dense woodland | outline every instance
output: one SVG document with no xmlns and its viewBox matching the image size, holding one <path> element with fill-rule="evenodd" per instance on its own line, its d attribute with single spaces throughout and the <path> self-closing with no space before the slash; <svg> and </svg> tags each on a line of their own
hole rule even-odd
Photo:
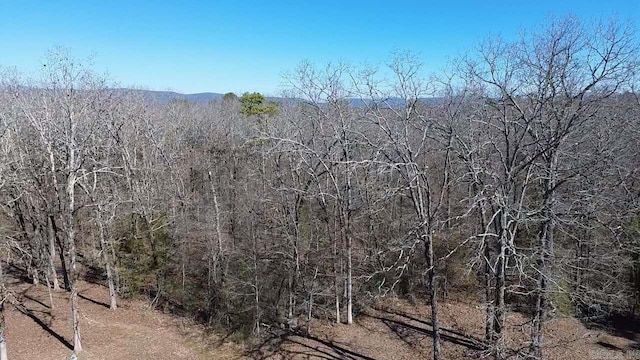
<svg viewBox="0 0 640 360">
<path fill-rule="evenodd" d="M 516 356 L 540 359 L 545 345 L 542 330 L 551 317 L 566 315 L 589 319 L 615 313 L 635 314 L 640 300 L 640 117 L 638 37 L 622 22 L 593 24 L 566 17 L 510 40 L 488 39 L 436 76 L 426 76 L 417 56 L 399 52 L 383 67 L 302 64 L 284 77 L 286 96 L 272 103 L 259 94 L 227 95 L 222 100 L 201 104 L 179 101 L 163 104 L 146 100 L 140 92 L 124 90 L 62 50 L 49 53 L 39 75 L 31 77 L 4 70 L 0 82 L 0 224 L 2 273 L 69 293 L 74 329 L 74 353 L 82 352 L 82 330 L 78 325 L 79 310 L 76 283 L 79 279 L 104 283 L 115 312 L 121 297 L 147 297 L 154 306 L 213 326 L 259 337 L 270 327 L 300 331 L 312 317 L 351 324 L 359 312 L 383 297 L 395 296 L 429 304 L 432 309 L 434 360 L 441 357 L 436 303 L 455 293 L 474 299 L 486 309 L 484 356 L 499 359 Z M 529 315 L 530 341 L 514 354 L 504 344 L 505 315 L 514 310 Z M 3 287 L 3 307 L 15 302 L 10 288 Z"/>
</svg>

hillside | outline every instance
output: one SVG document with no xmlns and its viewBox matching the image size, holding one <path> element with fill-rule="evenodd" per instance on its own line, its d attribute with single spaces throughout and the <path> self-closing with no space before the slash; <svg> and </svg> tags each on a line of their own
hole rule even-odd
<svg viewBox="0 0 640 360">
<path fill-rule="evenodd" d="M 237 358 L 240 353 L 235 346 L 215 345 L 215 349 L 207 349 L 206 342 L 201 339 L 202 333 L 200 327 L 186 323 L 183 319 L 175 318 L 150 309 L 149 304 L 143 301 L 123 301 L 115 312 L 108 309 L 108 294 L 102 286 L 86 282 L 80 282 L 79 289 L 81 312 L 81 329 L 85 350 L 79 358 L 83 360 L 132 359 L 150 359 L 159 360 L 226 359 Z M 9 306 L 6 316 L 6 334 L 9 359 L 15 360 L 54 359 L 66 359 L 71 353 L 72 332 L 68 299 L 68 292 L 53 292 L 54 309 L 50 309 L 50 301 L 46 287 L 15 283 L 10 286 L 23 308 Z M 216 337 L 207 336 L 208 341 L 215 344 Z"/>
<path fill-rule="evenodd" d="M 390 359 L 407 360 L 432 358 L 432 330 L 429 320 L 429 307 L 422 305 L 413 305 L 397 300 L 389 300 L 359 316 L 353 326 L 332 324 L 316 321 L 312 322 L 310 335 L 296 334 L 285 334 L 271 338 L 254 351 L 254 357 L 262 359 L 345 359 L 357 360 Z M 637 334 L 616 335 L 600 329 L 590 329 L 574 318 L 560 318 L 550 322 L 545 331 L 544 359 L 562 360 L 585 359 L 637 359 Z M 485 347 L 481 340 L 483 329 L 477 325 L 483 323 L 483 309 L 479 306 L 457 301 L 448 301 L 440 307 L 442 350 L 442 359 L 460 359 L 481 358 Z M 529 337 L 530 327 L 526 317 L 513 312 L 508 318 L 509 335 L 507 339 L 508 355 L 510 359 L 517 358 L 518 351 L 526 351 L 516 347 Z"/>
<path fill-rule="evenodd" d="M 403 301 L 389 299 L 360 315 L 353 326 L 333 324 L 325 321 L 313 320 L 309 332 L 289 333 L 272 328 L 266 337 L 255 345 L 237 345 L 185 320 L 152 310 L 146 302 L 138 300 L 124 301 L 118 310 L 112 313 L 107 307 L 107 290 L 102 286 L 82 281 L 80 285 L 81 326 L 85 351 L 80 358 L 88 360 L 109 359 L 246 359 L 350 359 L 355 360 L 431 358 L 431 328 L 429 322 L 429 308 L 423 305 L 411 305 Z M 24 307 L 19 310 L 10 305 L 7 315 L 7 338 L 10 360 L 65 359 L 70 353 L 71 330 L 67 292 L 53 293 L 54 309 L 50 308 L 49 295 L 44 286 L 34 286 L 14 282 L 11 287 Z M 621 359 L 624 353 L 631 357 L 638 343 L 634 341 L 635 334 L 616 336 L 600 330 L 589 329 L 577 320 L 564 318 L 552 321 L 546 329 L 547 346 L 545 359 L 581 359 L 594 358 Z M 448 301 L 441 306 L 443 350 L 445 359 L 464 359 L 479 355 L 484 347 L 481 341 L 483 311 L 481 307 L 457 301 Z M 513 346 L 526 338 L 529 332 L 525 316 L 514 313 L 508 319 L 510 333 L 509 344 Z"/>
</svg>

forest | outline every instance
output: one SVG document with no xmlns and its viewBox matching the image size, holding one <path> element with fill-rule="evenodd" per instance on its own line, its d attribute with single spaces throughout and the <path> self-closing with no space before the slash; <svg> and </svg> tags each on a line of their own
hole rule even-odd
<svg viewBox="0 0 640 360">
<path fill-rule="evenodd" d="M 51 50 L 37 75 L 4 69 L 0 77 L 0 358 L 7 359 L 5 310 L 18 304 L 6 279 L 15 278 L 69 296 L 73 353 L 81 357 L 86 327 L 80 327 L 78 280 L 102 283 L 115 313 L 122 299 L 144 298 L 155 308 L 218 329 L 230 330 L 243 339 L 259 339 L 271 331 L 306 332 L 312 319 L 351 325 L 361 313 L 384 298 L 399 298 L 429 306 L 434 360 L 444 359 L 438 309 L 450 297 L 464 297 L 482 306 L 484 336 L 477 357 L 543 359 L 547 338 L 544 325 L 562 315 L 592 322 L 617 314 L 634 318 L 640 301 L 640 41 L 630 25 L 616 20 L 592 24 L 569 16 L 553 20 L 512 39 L 490 38 L 450 63 L 445 71 L 430 76 L 417 55 L 399 51 L 381 66 L 303 62 L 283 76 L 284 95 L 273 100 L 258 93 L 226 94 L 222 99 L 204 103 L 176 100 L 165 103 L 150 101 L 135 89 L 126 89 L 63 49 Z M 515 348 L 506 341 L 505 317 L 514 312 L 525 314 L 527 338 Z"/>
</svg>

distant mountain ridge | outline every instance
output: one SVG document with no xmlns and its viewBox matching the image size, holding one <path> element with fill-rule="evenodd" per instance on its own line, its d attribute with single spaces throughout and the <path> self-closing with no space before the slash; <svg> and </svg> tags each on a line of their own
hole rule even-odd
<svg viewBox="0 0 640 360">
<path fill-rule="evenodd" d="M 220 101 L 225 95 L 221 93 L 206 92 L 200 93 L 185 94 L 172 91 L 159 91 L 151 90 L 129 89 L 117 89 L 124 92 L 130 92 L 140 94 L 145 100 L 156 103 L 165 104 L 175 100 L 184 100 L 196 103 L 206 103 L 212 101 Z M 397 98 L 390 98 L 385 101 L 385 105 L 393 107 L 400 107 L 404 106 L 404 100 Z M 352 98 L 350 101 L 351 105 L 358 108 L 365 107 L 371 100 Z M 424 104 L 433 105 L 439 104 L 444 99 L 436 97 L 430 98 L 422 98 L 420 99 Z M 267 100 L 281 103 L 296 100 L 292 98 L 274 97 L 267 97 Z M 235 94 L 240 96 L 243 94 Z"/>
<path fill-rule="evenodd" d="M 121 91 L 133 93 L 141 95 L 145 100 L 162 104 L 166 104 L 174 100 L 185 100 L 196 103 L 206 103 L 215 100 L 219 100 L 223 98 L 224 94 L 207 92 L 201 93 L 185 94 L 172 91 L 159 91 L 151 90 L 129 89 L 117 89 Z"/>
</svg>

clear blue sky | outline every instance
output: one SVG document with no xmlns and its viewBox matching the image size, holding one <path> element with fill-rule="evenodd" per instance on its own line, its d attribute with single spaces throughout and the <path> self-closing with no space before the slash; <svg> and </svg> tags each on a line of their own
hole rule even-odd
<svg viewBox="0 0 640 360">
<path fill-rule="evenodd" d="M 640 31 L 640 0 L 439 1 L 431 3 L 427 1 L 251 1 L 134 1 L 0 0 L 0 66 L 9 66 L 27 72 L 37 68 L 47 50 L 55 46 L 68 47 L 76 57 L 94 56 L 96 71 L 105 71 L 124 86 L 133 85 L 158 90 L 170 89 L 187 93 L 199 92 L 258 91 L 272 95 L 279 93 L 282 73 L 293 68 L 303 60 L 322 63 L 332 60 L 345 60 L 355 63 L 379 64 L 387 60 L 392 50 L 409 50 L 419 55 L 427 68 L 436 71 L 452 58 L 471 48 L 480 40 L 491 34 L 514 35 L 522 28 L 530 28 L 542 23 L 549 14 L 564 15 L 572 13 L 584 19 L 607 18 L 613 15 L 633 22 Z"/>
</svg>

